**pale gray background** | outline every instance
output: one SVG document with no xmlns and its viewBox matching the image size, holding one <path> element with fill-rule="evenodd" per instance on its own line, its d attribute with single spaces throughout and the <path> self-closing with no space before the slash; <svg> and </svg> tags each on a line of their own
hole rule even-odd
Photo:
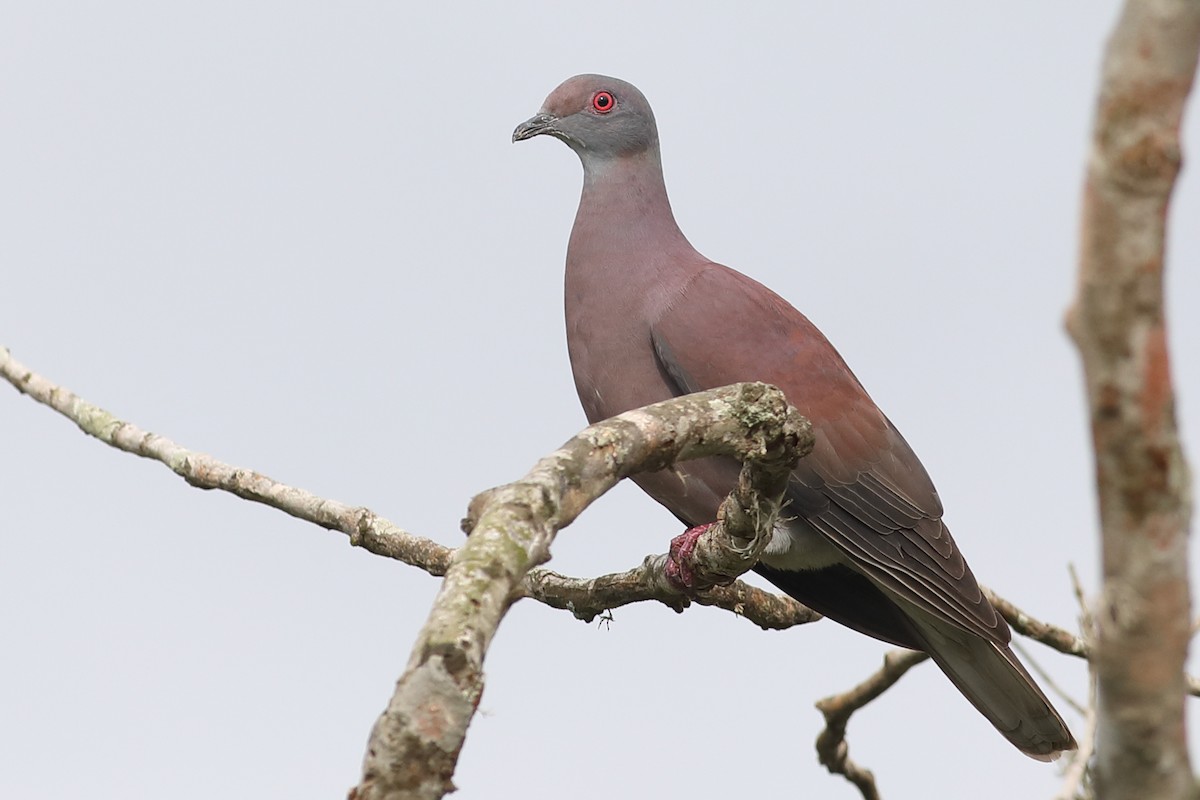
<svg viewBox="0 0 1200 800">
<path fill-rule="evenodd" d="M 1079 366 L 1060 324 L 1073 288 L 1079 194 L 1099 59 L 1116 2 L 777 4 L 506 3 L 502 5 L 212 2 L 5 3 L 0 9 L 0 342 L 33 368 L 137 424 L 239 465 L 378 512 L 450 545 L 471 494 L 514 478 L 584 424 L 569 376 L 561 318 L 561 265 L 581 179 L 575 156 L 549 138 L 513 147 L 509 134 L 563 78 L 589 70 L 634 80 L 655 104 L 676 215 L 698 249 L 773 286 L 822 326 L 921 456 L 940 487 L 950 523 L 980 578 L 1037 615 L 1068 625 L 1077 615 L 1065 567 L 1073 561 L 1096 587 L 1095 519 Z M 0 389 L 0 797 L 337 798 L 355 782 L 368 730 L 389 694 L 438 583 L 420 572 L 350 548 L 344 538 L 228 496 L 191 489 L 161 466 L 112 451 L 9 389 Z M 489 682 L 456 776 L 461 798 L 857 797 L 815 764 L 816 698 L 847 688 L 878 666 L 884 646 L 830 624 L 766 634 L 724 612 L 619 609 L 609 630 L 524 602 L 506 620 L 487 663 Z M 886 798 L 1047 797 L 1058 784 L 1056 769 L 1020 756 L 927 665 L 852 723 L 852 754 L 877 772 Z M 621 486 L 560 537 L 552 567 L 579 576 L 625 568 L 664 548 L 680 525 L 631 486 Z M 1190 454 L 1200 458 L 1200 324 L 1197 320 L 1200 180 L 1189 169 L 1174 205 L 1170 278 L 1174 366 Z M 1082 665 L 1034 645 L 1035 656 L 1078 696 L 1084 685 Z M 1185 145 L 1200 155 L 1196 112 Z"/>
</svg>

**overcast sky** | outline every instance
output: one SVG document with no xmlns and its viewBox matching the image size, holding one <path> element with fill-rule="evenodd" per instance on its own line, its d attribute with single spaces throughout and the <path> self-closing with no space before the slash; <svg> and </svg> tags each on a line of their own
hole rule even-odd
<svg viewBox="0 0 1200 800">
<path fill-rule="evenodd" d="M 1073 290 L 1079 196 L 1100 53 L 1117 8 L 1113 1 L 738 4 L 569 3 L 37 2 L 0 4 L 0 343 L 32 368 L 132 422 L 188 446 L 348 503 L 366 505 L 412 531 L 454 546 L 469 497 L 522 473 L 584 425 L 568 370 L 561 315 L 563 258 L 582 176 L 575 155 L 549 137 L 513 147 L 509 135 L 566 76 L 597 70 L 641 86 L 659 118 L 667 182 L 680 224 L 700 251 L 775 288 L 819 324 L 922 458 L 938 486 L 954 533 L 979 578 L 1035 615 L 1068 626 L 1076 619 L 1067 563 L 1097 588 L 1094 502 L 1080 369 L 1061 322 Z M 332 798 L 356 783 L 368 730 L 388 698 L 438 584 L 432 577 L 348 547 L 345 538 L 229 496 L 192 489 L 160 465 L 109 450 L 45 408 L 0 386 L 0 797 Z M 828 622 L 773 634 L 713 609 L 621 608 L 607 629 L 525 602 L 506 618 L 487 662 L 487 687 L 455 777 L 461 798 L 858 797 L 815 763 L 816 699 L 847 688 L 875 669 L 887 647 Z M 1049 797 L 1059 772 L 1018 754 L 927 664 L 851 722 L 852 755 L 875 771 L 886 799 Z M 1200 179 L 1188 168 L 1174 202 L 1168 275 L 1178 407 L 1194 464 L 1200 456 Z M 618 487 L 558 538 L 552 568 L 581 577 L 630 567 L 680 533 L 676 520 L 630 485 Z M 1031 643 L 1033 656 L 1075 697 L 1085 694 L 1083 665 Z M 1200 127 L 1192 111 L 1184 149 L 1200 154 Z"/>
</svg>

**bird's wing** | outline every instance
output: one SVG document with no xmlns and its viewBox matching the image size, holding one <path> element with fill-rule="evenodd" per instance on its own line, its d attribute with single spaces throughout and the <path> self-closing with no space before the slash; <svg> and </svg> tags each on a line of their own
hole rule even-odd
<svg viewBox="0 0 1200 800">
<path fill-rule="evenodd" d="M 698 272 L 663 308 L 651 325 L 652 344 L 664 373 L 682 394 L 753 379 L 777 385 L 814 426 L 815 447 L 794 472 L 786 514 L 794 514 L 832 541 L 855 567 L 891 595 L 953 625 L 1005 645 L 1011 637 L 1007 626 L 984 596 L 941 518 L 942 506 L 931 480 L 905 440 L 877 407 L 828 341 L 803 315 L 769 289 L 732 270 L 714 264 Z"/>
</svg>

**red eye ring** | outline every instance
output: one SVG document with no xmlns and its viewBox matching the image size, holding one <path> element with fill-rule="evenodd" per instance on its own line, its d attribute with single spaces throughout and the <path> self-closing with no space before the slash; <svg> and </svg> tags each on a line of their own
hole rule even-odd
<svg viewBox="0 0 1200 800">
<path fill-rule="evenodd" d="M 591 102 L 592 108 L 597 112 L 603 114 L 610 112 L 615 106 L 615 99 L 611 93 L 607 91 L 599 91 L 594 94 Z"/>
</svg>

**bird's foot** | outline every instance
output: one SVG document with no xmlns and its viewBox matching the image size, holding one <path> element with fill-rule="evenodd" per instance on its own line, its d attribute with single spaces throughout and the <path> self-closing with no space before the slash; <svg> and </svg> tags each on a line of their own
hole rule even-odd
<svg viewBox="0 0 1200 800">
<path fill-rule="evenodd" d="M 664 572 L 667 582 L 687 595 L 709 587 L 699 584 L 692 563 L 692 556 L 698 540 L 709 528 L 717 523 L 713 522 L 691 528 L 672 539 Z"/>
</svg>

